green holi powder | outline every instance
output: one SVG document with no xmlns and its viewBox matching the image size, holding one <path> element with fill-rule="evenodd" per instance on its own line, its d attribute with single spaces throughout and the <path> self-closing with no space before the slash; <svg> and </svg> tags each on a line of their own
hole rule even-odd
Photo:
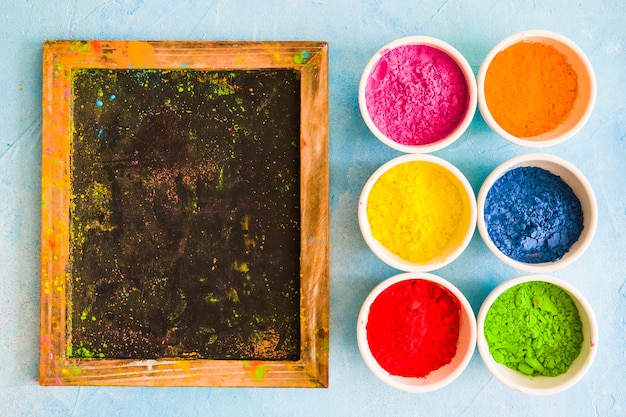
<svg viewBox="0 0 626 417">
<path fill-rule="evenodd" d="M 254 378 L 262 378 L 266 375 L 267 371 L 266 367 L 264 365 L 260 365 L 258 366 L 257 366 L 254 372 Z"/>
<path fill-rule="evenodd" d="M 569 294 L 554 284 L 538 281 L 531 281 L 514 286 L 499 296 L 492 305 L 485 318 L 484 330 L 490 352 L 495 361 L 527 375 L 536 376 L 555 376 L 565 373 L 580 353 L 583 340 L 582 325 L 577 308 Z"/>
</svg>

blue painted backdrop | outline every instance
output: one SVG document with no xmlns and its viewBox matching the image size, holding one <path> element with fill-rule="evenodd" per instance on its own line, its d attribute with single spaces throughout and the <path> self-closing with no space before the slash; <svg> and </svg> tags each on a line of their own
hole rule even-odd
<svg viewBox="0 0 626 417">
<path fill-rule="evenodd" d="M 109 0 L 1 0 L 0 11 L 0 265 L 0 416 L 248 416 L 365 416 L 369 415 L 420 416 L 626 416 L 626 255 L 626 170 L 626 88 L 626 3 L 622 0 L 471 1 L 455 0 L 423 1 L 291 0 L 281 1 Z M 41 43 L 46 39 L 99 39 L 326 40 L 330 45 L 331 283 L 330 388 L 321 390 L 289 389 L 167 389 L 88 387 L 39 387 L 36 380 L 38 367 L 41 108 Z M 399 153 L 385 147 L 370 134 L 359 115 L 356 90 L 363 67 L 377 49 L 393 39 L 409 35 L 430 35 L 449 42 L 464 54 L 476 73 L 490 47 L 512 32 L 536 28 L 558 31 L 578 43 L 594 65 L 598 83 L 597 107 L 585 128 L 569 142 L 545 150 L 572 161 L 586 174 L 596 192 L 600 214 L 597 236 L 586 254 L 572 266 L 553 274 L 574 284 L 594 307 L 600 326 L 600 345 L 596 362 L 584 380 L 566 392 L 550 397 L 531 397 L 511 392 L 489 375 L 477 352 L 462 377 L 442 390 L 422 395 L 402 393 L 383 385 L 367 370 L 359 355 L 355 339 L 356 318 L 363 299 L 378 282 L 398 272 L 381 263 L 365 246 L 356 223 L 356 204 L 361 188 L 373 170 Z M 530 151 L 508 143 L 490 131 L 478 113 L 465 135 L 450 148 L 435 153 L 461 168 L 477 192 L 488 173 L 505 159 Z M 487 294 L 498 284 L 522 273 L 500 263 L 488 250 L 476 233 L 466 253 L 436 274 L 453 281 L 466 295 L 476 312 Z"/>
</svg>

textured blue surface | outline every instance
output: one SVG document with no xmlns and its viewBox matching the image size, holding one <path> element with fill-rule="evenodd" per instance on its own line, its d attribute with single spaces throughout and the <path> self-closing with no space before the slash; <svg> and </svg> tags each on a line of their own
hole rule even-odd
<svg viewBox="0 0 626 417">
<path fill-rule="evenodd" d="M 538 263 L 551 262 L 561 259 L 577 240 L 582 240 L 581 233 L 583 229 L 583 213 L 580 201 L 569 185 L 564 182 L 562 178 L 541 167 L 516 167 L 502 175 L 491 187 L 485 199 L 484 219 L 489 236 L 500 251 L 511 259 L 526 263 Z"/>
<path fill-rule="evenodd" d="M 0 48 L 3 60 L 0 71 L 0 268 L 2 280 L 0 295 L 0 416 L 248 416 L 382 416 L 626 416 L 626 212 L 626 170 L 626 87 L 626 3 L 622 0 L 471 1 L 459 0 L 419 1 L 296 0 L 276 1 L 112 0 L 90 1 L 68 0 L 2 0 L 0 7 Z M 46 39 L 325 40 L 330 44 L 331 298 L 330 389 L 171 389 L 153 388 L 39 387 L 36 378 L 38 372 L 41 97 L 41 44 Z M 571 38 L 585 51 L 594 66 L 599 88 L 594 112 L 583 130 L 569 141 L 545 150 L 577 164 L 595 189 L 599 210 L 599 223 L 595 240 L 581 259 L 553 275 L 569 281 L 583 292 L 593 307 L 599 322 L 600 340 L 596 362 L 585 378 L 570 390 L 551 397 L 531 397 L 512 392 L 492 378 L 476 352 L 466 371 L 452 384 L 439 391 L 420 395 L 403 393 L 384 386 L 367 369 L 359 355 L 355 337 L 356 318 L 362 301 L 377 283 L 396 273 L 370 253 L 359 232 L 355 210 L 361 188 L 373 170 L 399 153 L 385 147 L 370 134 L 360 116 L 356 100 L 360 71 L 378 48 L 394 39 L 409 35 L 435 36 L 455 46 L 467 59 L 476 72 L 490 48 L 507 35 L 526 29 L 549 29 Z M 490 131 L 477 112 L 468 132 L 450 148 L 435 153 L 456 165 L 468 178 L 476 192 L 490 171 L 507 159 L 529 151 L 502 140 Z M 483 300 L 496 285 L 523 273 L 502 264 L 490 253 L 476 232 L 464 255 L 436 273 L 458 285 L 477 312 Z"/>
</svg>

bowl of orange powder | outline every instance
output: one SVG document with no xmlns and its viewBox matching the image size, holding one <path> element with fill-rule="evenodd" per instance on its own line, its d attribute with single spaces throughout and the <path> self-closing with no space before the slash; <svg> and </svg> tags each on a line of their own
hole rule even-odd
<svg viewBox="0 0 626 417">
<path fill-rule="evenodd" d="M 364 240 L 375 255 L 390 266 L 403 271 L 418 272 L 428 272 L 441 268 L 459 257 L 469 244 L 475 229 L 477 214 L 476 199 L 470 184 L 461 171 L 444 159 L 428 154 L 408 154 L 388 161 L 373 173 L 364 186 L 358 204 L 358 221 Z"/>
<path fill-rule="evenodd" d="M 451 383 L 464 371 L 474 353 L 476 340 L 476 320 L 471 306 L 459 289 L 445 279 L 429 273 L 403 273 L 387 279 L 375 287 L 366 298 L 358 315 L 357 338 L 359 350 L 366 365 L 375 376 L 390 386 L 403 391 L 419 393 L 434 391 Z"/>
<path fill-rule="evenodd" d="M 590 116 L 595 103 L 596 91 L 596 82 L 592 66 L 582 50 L 573 42 L 560 34 L 543 30 L 530 30 L 511 35 L 500 42 L 488 53 L 479 70 L 477 77 L 478 107 L 483 118 L 491 129 L 505 139 L 522 146 L 539 148 L 554 145 L 570 138 L 580 131 Z"/>
</svg>

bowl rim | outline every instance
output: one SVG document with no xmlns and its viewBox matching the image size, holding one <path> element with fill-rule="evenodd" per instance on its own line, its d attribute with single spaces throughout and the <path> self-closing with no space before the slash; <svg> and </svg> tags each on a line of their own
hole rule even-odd
<svg viewBox="0 0 626 417">
<path fill-rule="evenodd" d="M 484 243 L 495 256 L 507 265 L 526 272 L 537 273 L 546 273 L 561 269 L 571 264 L 581 257 L 590 245 L 596 232 L 598 220 L 598 210 L 595 194 L 589 182 L 585 176 L 575 165 L 564 159 L 554 155 L 542 153 L 530 153 L 514 157 L 502 163 L 493 170 L 482 183 L 477 196 L 477 228 Z M 589 219 L 579 238 L 580 243 L 574 252 L 568 252 L 561 258 L 555 261 L 535 264 L 521 262 L 507 256 L 494 244 L 489 235 L 484 217 L 486 197 L 496 181 L 507 172 L 512 169 L 524 166 L 534 166 L 541 167 L 541 165 L 533 162 L 545 162 L 558 165 L 571 173 L 580 183 L 584 191 L 584 198 L 589 201 L 590 211 L 582 213 Z M 562 178 L 564 182 L 571 186 L 566 180 Z M 584 200 L 577 194 L 580 201 Z"/>
<path fill-rule="evenodd" d="M 489 371 L 500 383 L 513 390 L 526 394 L 542 396 L 556 394 L 569 389 L 583 378 L 591 367 L 597 354 L 599 330 L 595 314 L 590 304 L 579 290 L 567 281 L 547 274 L 532 274 L 515 277 L 500 284 L 491 291 L 482 303 L 477 316 L 477 347 L 482 360 Z M 582 367 L 570 377 L 561 383 L 549 388 L 532 388 L 515 382 L 505 377 L 500 373 L 498 368 L 505 366 L 496 362 L 490 354 L 484 331 L 484 324 L 487 313 L 496 299 L 507 290 L 517 285 L 532 281 L 540 281 L 550 283 L 559 287 L 568 293 L 583 310 L 589 322 L 589 352 Z M 529 379 L 542 378 L 552 378 L 550 377 L 528 377 Z"/>
<path fill-rule="evenodd" d="M 437 275 L 426 272 L 404 272 L 385 279 L 374 287 L 364 300 L 358 315 L 356 330 L 357 344 L 362 358 L 368 368 L 379 380 L 392 387 L 402 391 L 416 393 L 425 393 L 440 389 L 451 383 L 463 373 L 471 360 L 476 347 L 476 318 L 470 303 L 462 292 L 451 282 Z M 422 385 L 416 385 L 406 384 L 401 382 L 404 378 L 412 380 L 421 378 L 392 376 L 380 366 L 371 353 L 367 339 L 366 329 L 370 307 L 375 299 L 385 290 L 391 286 L 402 281 L 419 279 L 429 281 L 437 284 L 445 288 L 453 294 L 459 302 L 461 313 L 467 320 L 469 339 L 468 347 L 463 353 L 457 350 L 457 354 L 461 353 L 464 355 L 457 367 L 446 376 L 438 381 Z"/>
<path fill-rule="evenodd" d="M 396 39 L 384 45 L 370 58 L 361 75 L 358 90 L 358 103 L 362 118 L 372 134 L 383 143 L 392 148 L 404 153 L 431 153 L 442 149 L 457 141 L 469 127 L 474 117 L 478 101 L 476 79 L 473 71 L 467 60 L 458 50 L 448 43 L 435 37 L 417 35 L 415 36 L 408 36 Z M 468 106 L 464 116 L 458 125 L 449 136 L 432 143 L 423 145 L 407 145 L 396 142 L 383 133 L 374 123 L 369 115 L 365 93 L 367 82 L 373 69 L 385 53 L 397 47 L 406 45 L 427 45 L 443 51 L 454 60 L 464 75 L 468 89 Z"/>
<path fill-rule="evenodd" d="M 597 83 L 592 65 L 585 53 L 575 42 L 563 35 L 555 32 L 541 29 L 531 29 L 522 31 L 509 35 L 497 43 L 487 54 L 479 68 L 476 79 L 477 86 L 478 108 L 481 115 L 488 126 L 497 134 L 511 143 L 530 148 L 542 148 L 552 146 L 563 142 L 571 138 L 581 130 L 591 116 L 595 104 L 597 93 Z M 561 135 L 552 139 L 538 140 L 531 140 L 514 136 L 505 130 L 496 122 L 488 108 L 484 93 L 484 87 L 487 70 L 493 59 L 499 52 L 514 44 L 531 38 L 544 38 L 556 41 L 571 49 L 580 59 L 589 77 L 590 85 L 590 93 L 589 102 L 579 121 Z"/>
<path fill-rule="evenodd" d="M 357 214 L 360 231 L 366 243 L 370 249 L 381 261 L 398 270 L 408 272 L 430 272 L 441 268 L 449 264 L 459 257 L 469 245 L 476 229 L 477 211 L 476 198 L 472 186 L 462 172 L 452 164 L 442 158 L 428 154 L 413 153 L 399 156 L 388 161 L 378 168 L 367 180 L 359 196 Z M 373 186 L 383 174 L 392 168 L 407 162 L 428 162 L 433 163 L 446 170 L 460 182 L 464 189 L 458 191 L 463 193 L 468 206 L 469 214 L 468 226 L 463 238 L 457 248 L 444 260 L 436 263 L 430 262 L 426 264 L 416 264 L 405 261 L 394 255 L 372 236 L 367 215 L 367 204 L 370 192 Z"/>
</svg>

